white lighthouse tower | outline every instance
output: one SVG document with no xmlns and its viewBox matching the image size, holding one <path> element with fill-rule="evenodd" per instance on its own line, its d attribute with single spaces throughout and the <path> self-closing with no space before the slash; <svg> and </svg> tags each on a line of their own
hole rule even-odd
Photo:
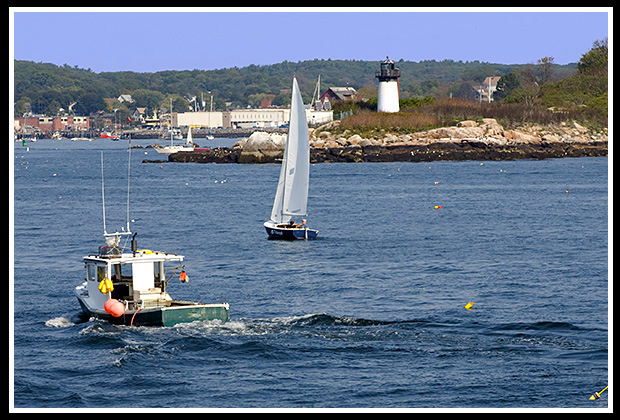
<svg viewBox="0 0 620 420">
<path fill-rule="evenodd" d="M 389 112 L 391 113 L 399 111 L 399 69 L 394 67 L 394 62 L 389 59 L 389 57 L 380 64 L 380 71 L 376 72 L 375 77 L 379 79 L 378 98 L 378 103 L 377 112 Z"/>
</svg>

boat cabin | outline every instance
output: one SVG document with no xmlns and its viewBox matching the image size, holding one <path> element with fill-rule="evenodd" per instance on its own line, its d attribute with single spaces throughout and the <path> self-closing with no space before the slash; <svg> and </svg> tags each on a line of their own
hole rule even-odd
<svg viewBox="0 0 620 420">
<path fill-rule="evenodd" d="M 181 264 L 184 257 L 173 253 L 155 252 L 148 250 L 140 250 L 130 253 L 123 253 L 117 248 L 118 252 L 110 252 L 102 246 L 98 255 L 90 255 L 84 258 L 86 273 L 86 284 L 89 298 L 96 300 L 102 305 L 109 297 L 125 301 L 129 308 L 133 307 L 153 307 L 170 306 L 172 299 L 166 291 L 167 283 L 176 271 L 185 269 Z M 112 280 L 113 290 L 109 293 L 100 293 L 99 286 L 104 279 Z M 186 276 L 182 275 L 182 280 Z"/>
</svg>

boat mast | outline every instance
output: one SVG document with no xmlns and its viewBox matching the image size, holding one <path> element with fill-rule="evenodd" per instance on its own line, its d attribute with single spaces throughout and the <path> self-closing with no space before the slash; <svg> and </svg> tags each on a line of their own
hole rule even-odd
<svg viewBox="0 0 620 420">
<path fill-rule="evenodd" d="M 103 151 L 101 151 L 101 176 L 102 190 L 101 188 L 102 194 L 102 198 L 103 218 L 103 222 L 104 236 L 108 235 L 107 234 L 106 227 L 105 206 L 104 184 L 104 172 L 103 155 Z"/>
<path fill-rule="evenodd" d="M 131 133 L 130 135 L 128 145 L 128 164 L 127 187 L 127 197 L 126 214 L 127 212 L 126 229 L 129 235 L 130 234 L 131 234 L 129 225 L 130 221 L 129 214 L 129 210 L 130 200 L 129 202 L 130 194 L 130 179 L 131 157 Z"/>
<path fill-rule="evenodd" d="M 286 138 L 285 148 L 283 156 L 284 162 L 284 175 L 282 193 L 280 211 L 280 223 L 282 223 L 284 218 L 284 204 L 285 200 L 284 199 L 286 192 L 286 182 L 287 176 L 286 176 L 288 164 L 288 158 L 287 154 L 289 150 L 289 145 L 290 123 L 290 116 L 289 118 L 289 133 L 287 133 L 287 140 Z"/>
<path fill-rule="evenodd" d="M 129 209 L 130 183 L 131 143 L 129 141 L 128 160 L 128 172 L 127 193 L 126 216 L 127 214 L 126 229 L 121 228 L 122 232 L 108 233 L 106 225 L 105 200 L 104 166 L 103 151 L 101 151 L 101 179 L 102 205 L 103 226 L 104 234 L 104 238 L 106 238 L 106 242 L 108 242 L 107 238 L 112 238 L 116 239 L 113 242 L 117 245 L 121 235 L 131 235 L 130 226 Z"/>
<path fill-rule="evenodd" d="M 314 107 L 316 107 L 316 103 L 320 101 L 320 75 L 319 73 L 317 83 L 315 86 L 315 90 L 314 90 L 311 102 L 311 106 Z"/>
</svg>

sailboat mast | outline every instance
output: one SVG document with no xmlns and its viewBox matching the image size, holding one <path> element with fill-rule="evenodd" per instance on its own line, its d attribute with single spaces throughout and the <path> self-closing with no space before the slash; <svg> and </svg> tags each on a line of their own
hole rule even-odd
<svg viewBox="0 0 620 420">
<path fill-rule="evenodd" d="M 288 158 L 287 154 L 289 150 L 289 133 L 286 138 L 285 148 L 283 156 L 284 172 L 283 187 L 281 196 L 280 217 L 280 222 L 282 222 L 284 218 L 284 208 L 286 189 L 286 177 L 288 162 Z M 289 118 L 289 132 L 290 134 L 290 116 Z"/>
</svg>

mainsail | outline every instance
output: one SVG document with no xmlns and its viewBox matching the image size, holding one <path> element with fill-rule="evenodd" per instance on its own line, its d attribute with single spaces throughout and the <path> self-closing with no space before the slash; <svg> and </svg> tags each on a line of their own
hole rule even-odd
<svg viewBox="0 0 620 420">
<path fill-rule="evenodd" d="M 187 137 L 186 141 L 186 145 L 193 145 L 193 139 L 191 131 L 191 126 L 189 126 L 188 129 Z"/>
<path fill-rule="evenodd" d="M 309 178 L 309 157 L 310 151 L 308 126 L 303 102 L 296 78 L 293 78 L 292 96 L 289 127 L 282 163 L 278 185 L 271 216 L 271 220 L 277 223 L 288 223 L 293 216 L 305 216 L 307 212 L 307 205 Z"/>
</svg>

